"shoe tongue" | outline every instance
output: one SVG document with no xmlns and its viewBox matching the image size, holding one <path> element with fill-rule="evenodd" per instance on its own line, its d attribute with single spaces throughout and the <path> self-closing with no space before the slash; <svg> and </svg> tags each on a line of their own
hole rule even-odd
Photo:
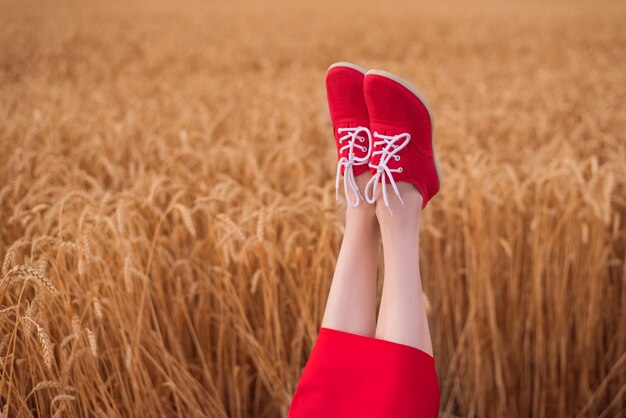
<svg viewBox="0 0 626 418">
<path fill-rule="evenodd" d="M 333 127 L 334 129 L 335 134 L 337 134 L 337 129 L 340 128 L 351 128 L 362 127 L 369 128 L 369 121 L 365 120 L 356 120 L 352 119 L 354 120 L 341 120 L 335 123 Z"/>
<path fill-rule="evenodd" d="M 375 131 L 379 134 L 390 136 L 395 135 L 406 132 L 405 130 L 387 125 L 377 124 L 372 124 L 371 129 L 372 135 Z"/>
</svg>

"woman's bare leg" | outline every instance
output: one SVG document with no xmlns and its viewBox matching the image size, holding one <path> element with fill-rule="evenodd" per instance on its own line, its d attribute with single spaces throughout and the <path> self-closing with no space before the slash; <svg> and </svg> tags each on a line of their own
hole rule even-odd
<svg viewBox="0 0 626 418">
<path fill-rule="evenodd" d="M 346 223 L 344 235 L 333 278 L 321 327 L 329 328 L 365 336 L 374 337 L 376 328 L 376 284 L 377 264 L 380 241 L 379 229 L 374 206 L 364 201 L 356 208 L 348 207 L 346 213 Z M 371 173 L 367 172 L 355 177 L 362 192 L 367 182 L 371 177 Z"/>
<path fill-rule="evenodd" d="M 382 198 L 377 200 L 376 211 L 382 237 L 384 256 L 384 280 L 382 297 L 375 337 L 412 346 L 432 355 L 432 345 L 422 290 L 419 266 L 419 230 L 420 226 L 422 197 L 412 184 L 398 181 L 397 185 L 405 205 L 401 203 L 389 185 L 387 189 L 392 216 L 382 202 Z"/>
</svg>

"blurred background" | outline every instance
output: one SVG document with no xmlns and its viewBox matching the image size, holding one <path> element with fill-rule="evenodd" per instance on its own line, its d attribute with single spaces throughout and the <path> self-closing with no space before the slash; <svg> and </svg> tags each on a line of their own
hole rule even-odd
<svg viewBox="0 0 626 418">
<path fill-rule="evenodd" d="M 625 417 L 626 405 L 626 3 L 615 1 L 482 1 L 476 2 L 270 1 L 0 1 L 0 21 L 0 410 L 4 417 L 286 417 L 291 397 L 318 331 L 342 234 L 345 203 L 334 200 L 335 148 L 326 105 L 323 75 L 330 64 L 339 60 L 398 73 L 424 93 L 435 114 L 435 145 L 443 173 L 442 190 L 424 212 L 420 257 L 442 396 L 441 417 Z"/>
</svg>

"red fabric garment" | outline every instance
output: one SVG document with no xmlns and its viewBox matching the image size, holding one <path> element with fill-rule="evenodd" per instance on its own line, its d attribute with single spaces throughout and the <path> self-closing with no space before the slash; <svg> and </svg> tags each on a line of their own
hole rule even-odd
<svg viewBox="0 0 626 418">
<path fill-rule="evenodd" d="M 433 118 L 427 104 L 417 91 L 405 81 L 394 75 L 380 70 L 370 70 L 364 78 L 364 92 L 370 120 L 370 130 L 375 137 L 375 133 L 390 136 L 405 134 L 409 134 L 410 138 L 407 145 L 395 157 L 388 160 L 387 165 L 392 170 L 401 168 L 402 172 L 394 172 L 392 175 L 395 182 L 402 181 L 410 182 L 416 186 L 423 198 L 422 208 L 424 208 L 430 199 L 439 191 L 440 180 L 432 143 Z M 381 157 L 380 151 L 385 145 L 374 146 L 371 158 L 370 170 L 372 175 L 376 175 L 377 169 L 373 167 L 379 164 Z M 385 179 L 387 184 L 390 184 L 388 176 L 383 174 L 379 181 Z"/>
<path fill-rule="evenodd" d="M 306 365 L 292 400 L 288 418 L 434 418 L 438 416 L 440 398 L 438 381 L 433 357 L 417 348 L 380 339 L 358 335 L 322 327 Z"/>
</svg>

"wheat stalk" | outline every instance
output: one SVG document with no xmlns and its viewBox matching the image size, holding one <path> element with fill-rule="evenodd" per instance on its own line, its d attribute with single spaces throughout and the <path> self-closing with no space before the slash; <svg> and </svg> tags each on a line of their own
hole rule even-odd
<svg viewBox="0 0 626 418">
<path fill-rule="evenodd" d="M 126 290 L 129 294 L 133 294 L 132 272 L 132 265 L 131 258 L 127 255 L 124 262 L 123 277 Z"/>
<path fill-rule="evenodd" d="M 92 260 L 93 256 L 90 237 L 86 232 L 82 237 L 82 249 L 85 256 L 86 261 L 88 262 Z"/>
<path fill-rule="evenodd" d="M 5 277 L 8 274 L 12 264 L 15 262 L 16 254 L 22 246 L 30 244 L 32 242 L 26 238 L 19 238 L 9 247 L 5 254 L 2 268 L 2 272 Z"/>
<path fill-rule="evenodd" d="M 77 265 L 77 269 L 79 277 L 81 277 L 81 278 L 85 276 L 85 265 L 84 258 L 81 256 L 79 256 Z"/>
<path fill-rule="evenodd" d="M 5 280 L 14 277 L 18 276 L 29 277 L 34 277 L 38 283 L 44 286 L 50 293 L 54 294 L 58 293 L 56 288 L 52 282 L 40 271 L 30 266 L 24 265 L 18 265 L 12 268 L 5 276 Z"/>
<path fill-rule="evenodd" d="M 257 240 L 260 242 L 263 242 L 265 237 L 265 226 L 266 212 L 263 208 L 259 213 L 257 222 L 256 233 Z"/>
<path fill-rule="evenodd" d="M 71 325 L 73 334 L 77 337 L 80 336 L 81 332 L 80 318 L 76 315 L 72 315 Z"/>
<path fill-rule="evenodd" d="M 43 359 L 45 365 L 48 369 L 52 368 L 54 357 L 53 351 L 53 347 L 49 337 L 43 327 L 30 318 L 26 317 L 21 317 L 27 322 L 31 322 L 36 328 L 40 344 Z"/>
<path fill-rule="evenodd" d="M 88 328 L 86 328 L 86 331 L 88 339 L 91 354 L 94 359 L 98 357 L 98 351 L 97 342 L 95 336 L 92 331 Z"/>
<path fill-rule="evenodd" d="M 130 346 L 126 346 L 124 362 L 126 369 L 130 369 L 132 366 L 133 358 L 132 349 Z"/>
<path fill-rule="evenodd" d="M 93 305 L 94 311 L 96 318 L 100 321 L 102 321 L 104 317 L 102 309 L 102 306 L 98 298 L 95 298 L 93 301 Z"/>
<path fill-rule="evenodd" d="M 27 320 L 23 322 L 24 330 L 25 337 L 28 338 L 32 335 L 33 329 L 33 327 L 32 322 Z M 32 310 L 32 306 L 29 304 L 27 309 L 25 313 L 26 318 L 31 319 L 33 319 Z"/>
<path fill-rule="evenodd" d="M 192 217 L 187 207 L 179 203 L 175 203 L 174 207 L 180 214 L 186 229 L 187 229 L 190 234 L 195 237 L 196 235 L 196 231 L 194 226 Z"/>
<path fill-rule="evenodd" d="M 217 219 L 221 221 L 227 228 L 227 229 L 231 234 L 233 233 L 237 235 L 241 240 L 245 240 L 245 235 L 241 229 L 231 218 L 224 214 L 218 214 Z"/>
<path fill-rule="evenodd" d="M 290 401 L 319 331 L 346 227 L 345 202 L 335 203 L 334 186 L 337 153 L 325 98 L 324 75 L 332 57 L 347 57 L 364 66 L 381 66 L 413 82 L 428 99 L 436 118 L 434 147 L 444 176 L 439 192 L 421 212 L 419 262 L 441 393 L 441 417 L 619 417 L 625 409 L 626 293 L 624 284 L 626 221 L 626 114 L 623 110 L 625 48 L 623 24 L 626 2 L 599 4 L 572 0 L 564 14 L 561 4 L 521 7 L 482 1 L 480 7 L 411 2 L 363 7 L 355 2 L 309 2 L 306 7 L 280 0 L 270 8 L 231 2 L 173 2 L 157 5 L 142 0 L 122 11 L 97 1 L 66 6 L 60 14 L 55 2 L 4 2 L 0 35 L 0 225 L 0 409 L 5 416 L 133 416 L 287 417 Z M 385 277 L 381 248 L 376 297 L 393 278 Z M 358 8 L 358 17 L 346 25 L 345 16 Z M 356 276 L 349 296 L 359 295 Z"/>
</svg>

